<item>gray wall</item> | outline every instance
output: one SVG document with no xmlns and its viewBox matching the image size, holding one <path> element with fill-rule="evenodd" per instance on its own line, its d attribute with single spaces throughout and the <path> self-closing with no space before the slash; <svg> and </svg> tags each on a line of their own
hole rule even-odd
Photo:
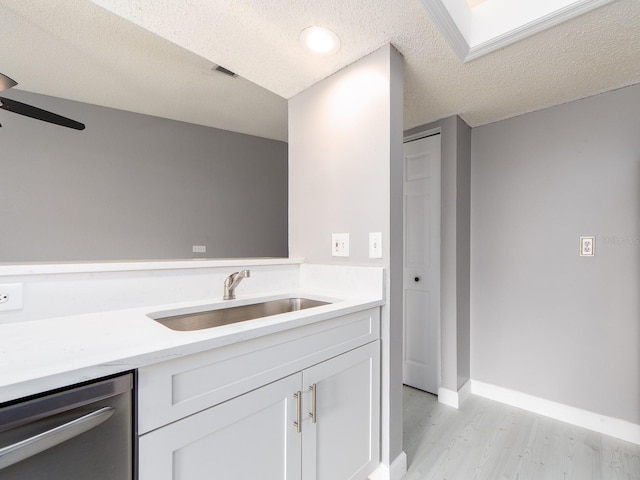
<svg viewBox="0 0 640 480">
<path fill-rule="evenodd" d="M 309 88 L 289 100 L 289 157 L 290 161 L 289 206 L 290 252 L 293 257 L 304 257 L 308 263 L 385 266 L 389 264 L 390 242 L 390 116 L 389 57 L 379 50 Z M 348 258 L 331 256 L 331 233 L 350 233 L 350 254 Z M 383 232 L 383 259 L 370 260 L 368 254 L 368 232 Z"/>
<path fill-rule="evenodd" d="M 80 132 L 48 124 L 0 110 L 0 169 L 0 217 L 2 221 L 0 240 L 0 262 L 33 262 L 50 261 L 156 259 L 205 257 L 212 258 L 266 256 L 287 256 L 287 143 L 50 97 L 13 90 L 3 95 L 82 121 L 87 129 Z M 192 254 L 192 245 L 206 245 L 207 254 Z"/>
<path fill-rule="evenodd" d="M 456 263 L 456 319 L 457 388 L 460 389 L 470 378 L 470 337 L 471 333 L 470 318 L 470 271 L 471 239 L 471 140 L 472 130 L 461 118 L 456 117 L 456 247 L 457 254 Z"/>
<path fill-rule="evenodd" d="M 470 377 L 470 286 L 470 178 L 471 128 L 457 116 L 453 116 L 406 131 L 405 136 L 437 129 L 441 132 L 441 304 L 441 387 L 456 392 Z"/>
<path fill-rule="evenodd" d="M 481 381 L 640 424 L 640 89 L 638 85 L 473 129 L 472 138 L 472 273 L 471 278 L 472 346 L 472 379 Z M 596 236 L 596 257 L 578 256 L 579 236 Z"/>
<path fill-rule="evenodd" d="M 295 96 L 289 101 L 290 215 L 290 250 L 292 256 L 304 257 L 309 263 L 387 267 L 391 281 L 387 281 L 387 301 L 382 310 L 382 461 L 388 465 L 402 453 L 402 123 L 403 58 L 392 46 L 387 45 Z M 350 257 L 331 257 L 331 237 L 331 233 L 350 233 Z M 368 259 L 368 232 L 383 232 L 383 259 Z"/>
<path fill-rule="evenodd" d="M 390 134 L 389 169 L 390 191 L 390 204 L 389 219 L 390 223 L 388 300 L 389 318 L 387 345 L 383 345 L 383 360 L 388 361 L 388 377 L 382 377 L 389 389 L 389 405 L 387 421 L 389 430 L 389 458 L 392 462 L 403 450 L 403 394 L 402 390 L 403 368 L 403 343 L 404 339 L 403 324 L 404 232 L 404 215 L 403 211 L 404 193 L 403 120 L 404 60 L 401 54 L 391 47 L 390 52 Z"/>
</svg>

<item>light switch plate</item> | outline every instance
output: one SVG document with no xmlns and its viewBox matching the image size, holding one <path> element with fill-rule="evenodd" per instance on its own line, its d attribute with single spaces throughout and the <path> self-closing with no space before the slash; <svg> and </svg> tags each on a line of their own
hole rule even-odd
<svg viewBox="0 0 640 480">
<path fill-rule="evenodd" d="M 373 259 L 379 259 L 383 258 L 382 245 L 382 232 L 369 232 L 369 257 Z"/>
<path fill-rule="evenodd" d="M 595 237 L 591 236 L 588 237 L 580 237 L 580 251 L 579 249 L 580 256 L 595 256 Z"/>
<path fill-rule="evenodd" d="M 332 256 L 337 257 L 349 257 L 349 233 L 342 233 L 340 234 L 332 234 Z"/>
</svg>

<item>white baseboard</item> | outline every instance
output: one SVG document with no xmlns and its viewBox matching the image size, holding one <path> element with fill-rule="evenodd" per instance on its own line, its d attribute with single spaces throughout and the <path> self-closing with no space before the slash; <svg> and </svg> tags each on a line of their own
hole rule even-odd
<svg viewBox="0 0 640 480">
<path fill-rule="evenodd" d="M 471 380 L 469 380 L 458 390 L 459 406 L 461 406 L 466 401 L 471 394 Z"/>
<path fill-rule="evenodd" d="M 440 386 L 437 393 L 438 398 L 438 402 L 451 407 L 455 408 L 459 408 L 459 400 L 458 393 L 452 390 L 447 389 Z"/>
<path fill-rule="evenodd" d="M 407 458 L 404 451 L 402 451 L 391 464 L 390 466 L 384 464 L 380 464 L 376 470 L 369 476 L 369 480 L 401 480 L 407 471 Z"/>
<path fill-rule="evenodd" d="M 457 392 L 455 391 L 440 387 L 438 390 L 438 402 L 452 407 L 458 409 L 464 402 L 468 398 L 471 393 L 471 382 L 467 381 Z"/>
<path fill-rule="evenodd" d="M 574 407 L 544 399 L 520 392 L 474 380 L 470 380 L 471 393 L 506 404 L 584 428 L 588 429 L 626 441 L 640 445 L 640 425 L 635 424 L 624 420 L 606 416 Z"/>
</svg>

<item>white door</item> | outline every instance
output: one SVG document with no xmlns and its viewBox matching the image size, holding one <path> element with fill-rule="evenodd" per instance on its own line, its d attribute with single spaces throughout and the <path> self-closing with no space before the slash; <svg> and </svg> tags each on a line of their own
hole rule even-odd
<svg viewBox="0 0 640 480">
<path fill-rule="evenodd" d="M 404 244 L 404 357 L 403 380 L 405 384 L 432 393 L 437 393 L 439 378 L 440 296 L 440 152 L 440 134 L 404 143 L 404 219 L 405 225 Z"/>
<path fill-rule="evenodd" d="M 298 373 L 146 434 L 141 437 L 139 442 L 140 480 L 201 480 L 205 479 L 228 480 L 254 480 L 259 479 L 300 480 L 301 470 L 301 436 L 294 425 L 297 415 L 297 403 L 293 395 L 300 389 L 302 375 Z"/>
<path fill-rule="evenodd" d="M 304 398 L 303 443 L 303 480 L 350 480 L 364 479 L 379 465 L 379 403 L 380 353 L 378 340 L 303 371 Z"/>
</svg>

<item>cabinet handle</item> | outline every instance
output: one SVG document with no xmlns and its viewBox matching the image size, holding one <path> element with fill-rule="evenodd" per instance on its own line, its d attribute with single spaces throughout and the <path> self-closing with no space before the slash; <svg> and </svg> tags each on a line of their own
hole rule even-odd
<svg viewBox="0 0 640 480">
<path fill-rule="evenodd" d="M 309 388 L 311 392 L 311 411 L 308 416 L 312 419 L 312 423 L 317 423 L 316 397 L 316 388 L 317 388 L 316 384 L 312 384 Z"/>
<path fill-rule="evenodd" d="M 302 427 L 302 393 L 303 392 L 299 391 L 294 394 L 294 398 L 296 399 L 296 421 L 293 422 L 296 429 L 297 433 L 301 433 Z"/>
</svg>

